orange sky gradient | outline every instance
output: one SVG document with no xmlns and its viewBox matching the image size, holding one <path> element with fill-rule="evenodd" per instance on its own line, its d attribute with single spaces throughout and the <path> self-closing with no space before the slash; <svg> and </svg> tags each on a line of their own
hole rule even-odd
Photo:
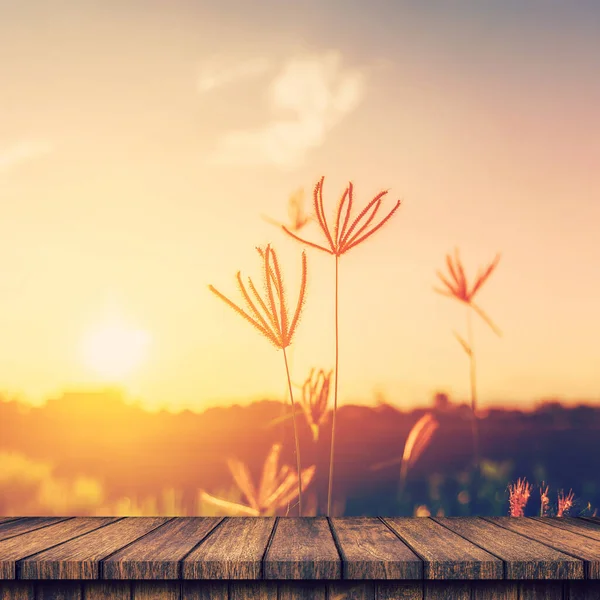
<svg viewBox="0 0 600 600">
<path fill-rule="evenodd" d="M 451 330 L 465 331 L 465 308 L 431 291 L 446 253 L 459 245 L 468 275 L 502 251 L 502 260 L 477 300 L 504 332 L 500 340 L 480 321 L 474 321 L 481 405 L 529 406 L 541 396 L 600 402 L 600 110 L 600 4 L 592 2 L 461 2 L 306 1 L 293 8 L 274 0 L 256 2 L 169 0 L 102 2 L 21 0 L 0 5 L 0 391 L 36 404 L 63 391 L 116 383 L 91 369 L 81 345 L 99 323 L 115 318 L 145 337 L 145 355 L 115 382 L 150 408 L 202 409 L 215 404 L 282 396 L 287 388 L 282 355 L 207 290 L 209 282 L 237 302 L 236 271 L 260 281 L 260 262 L 253 247 L 272 242 L 280 257 L 292 305 L 299 285 L 301 246 L 260 218 L 261 213 L 285 222 L 288 196 L 300 186 L 309 191 L 325 174 L 324 197 L 331 215 L 348 180 L 354 181 L 356 205 L 361 207 L 382 189 L 391 189 L 385 207 L 402 197 L 400 211 L 371 239 L 340 259 L 340 402 L 371 403 L 377 390 L 403 409 L 429 402 L 437 389 L 463 400 L 468 396 L 468 363 Z M 334 363 L 334 259 L 309 248 L 307 305 L 291 350 L 292 378 L 301 383 L 312 366 L 330 369 Z M 314 223 L 301 234 L 321 240 Z"/>
</svg>

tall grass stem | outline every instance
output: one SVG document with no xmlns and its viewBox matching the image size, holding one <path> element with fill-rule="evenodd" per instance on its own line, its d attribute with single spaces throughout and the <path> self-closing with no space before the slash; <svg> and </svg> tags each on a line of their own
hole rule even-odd
<svg viewBox="0 0 600 600">
<path fill-rule="evenodd" d="M 287 376 L 288 382 L 288 386 L 292 408 L 292 414 L 294 433 L 295 440 L 296 458 L 298 477 L 298 494 L 299 516 L 302 516 L 302 483 L 301 481 L 302 477 L 298 431 L 297 427 L 295 405 L 293 395 L 290 372 L 285 348 L 283 348 L 283 353 Z"/>
<path fill-rule="evenodd" d="M 337 254 L 335 257 L 335 375 L 334 398 L 334 405 L 332 417 L 332 430 L 330 456 L 330 463 L 328 485 L 327 517 L 331 517 L 332 488 L 333 480 L 334 451 L 335 441 L 337 404 L 338 398 L 339 364 L 339 308 L 338 304 L 339 258 Z"/>
<path fill-rule="evenodd" d="M 477 511 L 477 500 L 480 466 L 479 430 L 478 426 L 477 407 L 477 391 L 476 368 L 476 362 L 472 321 L 471 306 L 467 305 L 466 310 L 467 332 L 467 342 L 469 349 L 470 393 L 471 397 L 471 418 L 473 449 L 474 471 L 472 490 L 472 504 L 475 514 Z"/>
</svg>

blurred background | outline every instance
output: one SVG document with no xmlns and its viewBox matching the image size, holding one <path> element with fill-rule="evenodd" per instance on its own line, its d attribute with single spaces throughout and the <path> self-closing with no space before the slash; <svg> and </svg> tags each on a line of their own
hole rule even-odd
<svg viewBox="0 0 600 600">
<path fill-rule="evenodd" d="M 435 1 L 426 3 L 349 0 L 308 0 L 297 6 L 272 0 L 211 2 L 183 0 L 120 1 L 22 0 L 0 3 L 0 481 L 0 514 L 202 514 L 245 509 L 293 514 L 295 500 L 282 494 L 274 504 L 255 508 L 239 484 L 250 477 L 257 487 L 265 461 L 278 459 L 285 487 L 296 462 L 283 356 L 207 289 L 208 283 L 236 302 L 242 299 L 234 277 L 239 269 L 262 289 L 261 262 L 253 248 L 271 243 L 279 255 L 290 306 L 296 306 L 303 246 L 275 226 L 281 222 L 315 243 L 324 243 L 313 211 L 312 190 L 323 174 L 325 213 L 330 224 L 349 180 L 354 183 L 353 219 L 381 190 L 388 190 L 375 223 L 401 199 L 403 204 L 381 230 L 339 260 L 339 399 L 333 502 L 336 514 L 507 514 L 510 483 L 525 476 L 533 486 L 527 511 L 539 511 L 539 487 L 546 483 L 554 506 L 559 491 L 576 493 L 571 515 L 600 505 L 598 476 L 600 388 L 600 244 L 596 243 L 600 214 L 600 45 L 599 3 Z M 292 382 L 302 385 L 313 367 L 328 373 L 335 365 L 334 258 L 309 246 L 306 303 L 289 355 Z M 316 434 L 296 394 L 303 467 L 314 467 L 307 489 L 307 510 L 322 513 L 328 470 L 333 380 Z M 472 441 L 473 372 L 480 446 L 476 454 Z M 454 249 L 458 247 L 468 286 L 464 294 Z M 469 293 L 489 265 L 496 265 L 473 294 Z"/>
</svg>

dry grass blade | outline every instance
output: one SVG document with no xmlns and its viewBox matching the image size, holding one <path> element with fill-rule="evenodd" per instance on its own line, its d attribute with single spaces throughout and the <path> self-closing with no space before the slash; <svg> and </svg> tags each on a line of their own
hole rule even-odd
<svg viewBox="0 0 600 600">
<path fill-rule="evenodd" d="M 248 467 L 236 459 L 229 459 L 227 463 L 235 482 L 248 500 L 248 506 L 215 497 L 201 490 L 201 498 L 215 506 L 226 510 L 234 514 L 242 514 L 250 516 L 265 516 L 273 514 L 277 510 L 284 507 L 288 502 L 299 497 L 299 490 L 297 486 L 299 481 L 298 472 L 293 472 L 288 465 L 278 467 L 281 445 L 273 444 L 264 464 L 260 484 L 257 490 L 251 479 Z M 302 479 L 307 487 L 313 478 L 316 467 L 314 465 L 302 471 Z"/>
<path fill-rule="evenodd" d="M 412 428 L 407 437 L 402 458 L 400 477 L 402 487 L 405 482 L 409 467 L 415 463 L 429 443 L 434 433 L 440 425 L 431 413 L 427 413 L 418 420 Z"/>
<path fill-rule="evenodd" d="M 274 489 L 275 489 L 277 477 L 277 470 L 281 448 L 282 450 L 281 444 L 274 444 L 265 461 L 259 487 L 258 504 L 260 505 L 264 504 L 265 500 L 272 494 Z"/>
<path fill-rule="evenodd" d="M 479 273 L 470 292 L 471 299 L 489 277 L 492 273 L 500 261 L 501 255 L 497 254 L 491 264 L 487 267 L 483 273 Z"/>
<path fill-rule="evenodd" d="M 297 491 L 295 487 L 299 478 L 296 473 L 290 472 L 283 480 L 275 491 L 265 499 L 265 505 L 270 506 L 282 507 L 298 496 Z M 316 468 L 314 465 L 308 468 L 302 470 L 302 478 L 304 489 L 309 485 L 313 478 Z"/>
<path fill-rule="evenodd" d="M 465 340 L 455 331 L 453 331 L 454 336 L 461 345 L 468 356 L 472 356 L 472 350 L 471 348 Z"/>
<path fill-rule="evenodd" d="M 213 496 L 202 490 L 200 490 L 199 495 L 200 499 L 218 508 L 225 510 L 227 515 L 233 515 L 250 516 L 255 517 L 260 516 L 260 512 L 257 510 L 250 507 Z"/>
<path fill-rule="evenodd" d="M 238 460 L 234 459 L 228 459 L 227 464 L 235 482 L 246 498 L 249 504 L 253 509 L 258 510 L 259 508 L 256 491 L 251 479 L 248 467 Z"/>
<path fill-rule="evenodd" d="M 488 325 L 498 337 L 502 337 L 502 332 L 494 323 L 488 315 L 478 306 L 472 301 L 470 304 L 471 307 Z"/>
</svg>

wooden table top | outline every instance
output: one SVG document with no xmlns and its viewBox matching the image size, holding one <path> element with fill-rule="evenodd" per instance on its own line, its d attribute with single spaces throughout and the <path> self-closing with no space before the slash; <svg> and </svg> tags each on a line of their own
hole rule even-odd
<svg viewBox="0 0 600 600">
<path fill-rule="evenodd" d="M 152 580 L 340 580 L 497 580 L 501 579 L 526 580 L 600 579 L 600 518 L 432 518 L 308 517 L 254 518 L 248 517 L 2 517 L 0 521 L 0 579 L 43 580 L 75 579 Z"/>
</svg>

